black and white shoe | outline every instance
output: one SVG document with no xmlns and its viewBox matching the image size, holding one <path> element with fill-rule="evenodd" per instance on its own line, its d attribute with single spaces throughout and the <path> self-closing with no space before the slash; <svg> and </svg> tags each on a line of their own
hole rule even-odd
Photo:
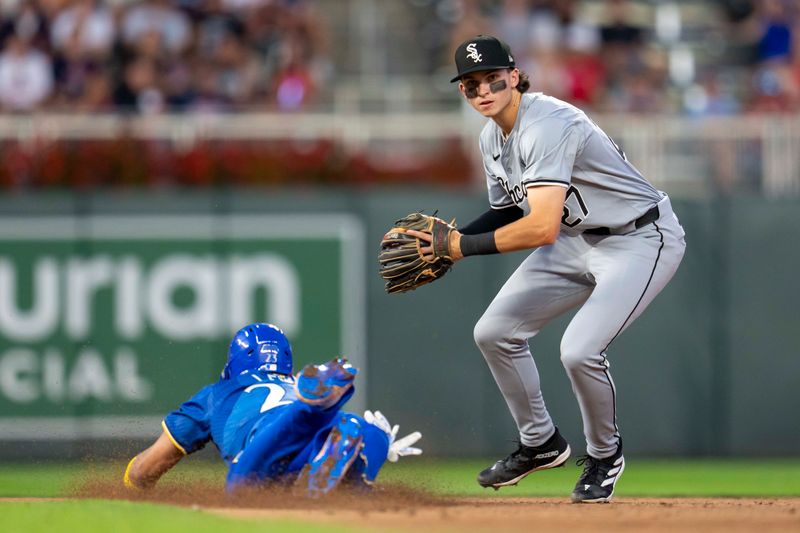
<svg viewBox="0 0 800 533">
<path fill-rule="evenodd" d="M 569 457 L 571 452 L 569 445 L 556 428 L 554 435 L 539 447 L 530 447 L 520 444 L 518 449 L 505 458 L 479 473 L 477 480 L 482 487 L 491 487 L 497 490 L 501 487 L 515 485 L 529 474 L 541 470 L 563 466 Z"/>
<path fill-rule="evenodd" d="M 599 459 L 587 455 L 577 461 L 578 466 L 583 465 L 584 469 L 571 496 L 572 503 L 609 503 L 613 497 L 615 486 L 624 471 L 625 463 L 620 442 L 617 452 L 609 458 Z"/>
</svg>

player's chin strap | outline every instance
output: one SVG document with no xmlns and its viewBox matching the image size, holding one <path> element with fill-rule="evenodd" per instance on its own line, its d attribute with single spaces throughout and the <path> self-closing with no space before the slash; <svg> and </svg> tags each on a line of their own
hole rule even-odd
<svg viewBox="0 0 800 533">
<path fill-rule="evenodd" d="M 387 455 L 387 459 L 391 462 L 396 462 L 402 457 L 412 455 L 422 455 L 422 449 L 413 446 L 423 435 L 418 431 L 413 432 L 399 439 L 396 438 L 399 429 L 399 425 L 392 426 L 384 415 L 378 410 L 374 411 L 366 410 L 364 414 L 365 421 L 377 427 L 385 432 L 389 439 L 389 447 Z"/>
</svg>

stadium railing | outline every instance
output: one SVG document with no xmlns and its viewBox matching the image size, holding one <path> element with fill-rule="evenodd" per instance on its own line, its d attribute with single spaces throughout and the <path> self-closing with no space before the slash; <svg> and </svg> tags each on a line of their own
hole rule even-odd
<svg viewBox="0 0 800 533">
<path fill-rule="evenodd" d="M 331 184 L 420 181 L 482 187 L 482 177 L 476 147 L 483 120 L 470 113 L 457 111 L 442 113 L 320 113 L 274 114 L 267 113 L 163 115 L 143 116 L 53 114 L 0 115 L 0 148 L 6 155 L 0 169 L 0 188 L 73 184 L 75 171 L 88 164 L 110 174 L 97 182 L 106 186 L 150 184 L 148 174 L 156 173 L 169 181 L 177 160 L 191 153 L 202 159 L 205 150 L 227 151 L 210 163 L 216 172 L 212 177 L 192 177 L 192 172 L 203 172 L 203 165 L 195 162 L 183 170 L 188 177 L 174 181 L 179 185 L 272 183 L 323 182 Z M 800 195 L 800 116 L 761 115 L 703 118 L 607 115 L 593 117 L 623 149 L 627 157 L 657 186 L 679 196 L 700 197 L 721 192 L 750 192 L 772 197 Z M 131 180 L 115 180 L 113 163 L 103 166 L 103 158 L 133 148 L 160 155 L 141 169 L 142 177 Z M 247 158 L 254 158 L 247 178 L 237 178 L 233 167 L 246 166 Z M 16 159 L 28 161 L 27 174 L 13 166 Z M 72 164 L 55 168 L 62 159 Z M 259 179 L 258 168 L 270 175 Z M 43 180 L 36 172 L 43 172 L 50 177 Z M 53 151 L 63 150 L 66 155 L 53 155 Z M 269 153 L 273 159 L 259 159 Z"/>
</svg>

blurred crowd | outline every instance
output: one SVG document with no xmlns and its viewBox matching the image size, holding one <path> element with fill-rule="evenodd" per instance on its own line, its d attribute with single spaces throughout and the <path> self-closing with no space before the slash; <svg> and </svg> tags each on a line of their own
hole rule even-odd
<svg viewBox="0 0 800 533">
<path fill-rule="evenodd" d="M 41 108 L 88 112 L 117 111 L 143 113 L 170 111 L 228 111 L 244 106 L 286 110 L 298 109 L 314 99 L 317 90 L 331 69 L 325 54 L 325 29 L 312 1 L 293 0 L 6 0 L 0 22 L 0 111 L 25 112 Z"/>
<path fill-rule="evenodd" d="M 517 56 L 517 64 L 531 75 L 532 88 L 596 111 L 645 113 L 671 112 L 707 115 L 762 111 L 800 110 L 800 0 L 717 0 L 673 2 L 639 2 L 631 0 L 503 0 L 499 1 L 455 0 L 450 42 L 444 47 L 451 51 L 459 42 L 480 30 L 503 36 Z"/>
<path fill-rule="evenodd" d="M 375 43 L 359 42 L 365 20 L 353 20 L 344 0 L 0 0 L 0 112 L 10 113 L 44 109 L 95 112 L 114 110 L 145 113 L 249 109 L 292 110 L 307 108 L 332 93 L 333 73 L 357 74 L 360 47 L 386 45 L 385 55 L 408 56 L 391 50 L 397 34 L 426 47 L 419 52 L 429 58 L 416 74 L 441 75 L 437 69 L 452 69 L 452 51 L 461 40 L 477 33 L 495 33 L 510 43 L 520 67 L 530 74 L 533 88 L 595 111 L 647 113 L 730 114 L 752 111 L 780 112 L 800 109 L 800 0 L 685 0 L 680 2 L 636 0 L 403 0 L 401 4 L 380 3 L 373 7 L 374 12 L 420 12 L 424 21 L 415 27 L 398 28 L 402 23 L 389 15 L 373 19 L 392 31 L 379 31 Z M 336 37 L 321 7 L 330 14 L 337 5 L 347 22 Z"/>
</svg>

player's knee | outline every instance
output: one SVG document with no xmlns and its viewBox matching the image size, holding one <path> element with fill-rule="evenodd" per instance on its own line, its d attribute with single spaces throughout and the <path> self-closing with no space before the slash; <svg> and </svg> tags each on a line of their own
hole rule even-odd
<svg viewBox="0 0 800 533">
<path fill-rule="evenodd" d="M 562 364 L 567 371 L 576 370 L 586 365 L 591 360 L 589 351 L 584 347 L 580 345 L 561 342 L 560 351 L 561 355 L 560 357 Z"/>
<path fill-rule="evenodd" d="M 501 331 L 495 320 L 485 314 L 476 324 L 473 331 L 474 341 L 481 351 L 485 354 L 499 343 L 501 335 Z"/>
<path fill-rule="evenodd" d="M 503 317 L 494 317 L 489 314 L 484 314 L 474 327 L 473 335 L 475 342 L 483 354 L 485 359 L 500 357 L 506 357 L 511 355 L 528 349 L 527 338 L 515 334 L 512 328 L 509 328 L 507 318 Z"/>
</svg>

